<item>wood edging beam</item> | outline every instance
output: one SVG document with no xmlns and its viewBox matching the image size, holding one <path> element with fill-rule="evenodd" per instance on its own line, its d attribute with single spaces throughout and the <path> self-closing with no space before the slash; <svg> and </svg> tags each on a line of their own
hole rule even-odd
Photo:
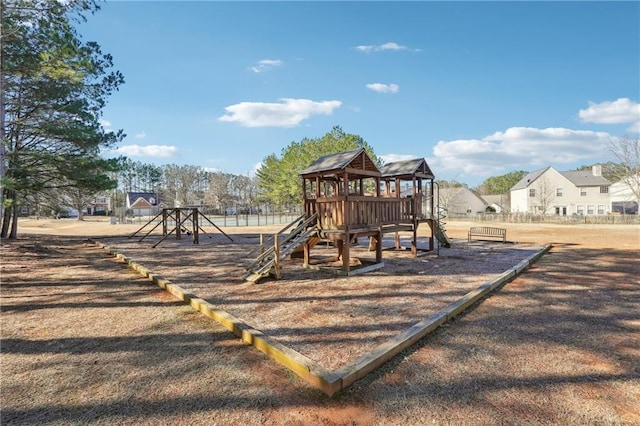
<svg viewBox="0 0 640 426">
<path fill-rule="evenodd" d="M 460 299 L 422 321 L 421 321 L 365 354 L 354 361 L 338 369 L 336 373 L 342 377 L 343 389 L 381 366 L 402 351 L 433 332 L 440 326 L 452 319 L 490 293 L 513 279 L 551 249 L 551 243 L 544 248 L 493 279 L 466 294 Z"/>
<path fill-rule="evenodd" d="M 241 338 L 244 343 L 250 344 L 330 397 L 345 389 L 358 380 L 380 367 L 401 352 L 435 331 L 438 327 L 454 318 L 483 298 L 513 279 L 527 269 L 552 248 L 552 244 L 548 244 L 538 251 L 513 267 L 468 293 L 446 307 L 414 325 L 348 364 L 334 371 L 327 369 L 309 358 L 267 336 L 259 330 L 253 328 L 227 312 L 217 309 L 210 303 L 188 292 L 179 286 L 153 273 L 144 267 L 96 240 L 90 240 L 124 263 L 199 312 L 214 320 Z"/>
<path fill-rule="evenodd" d="M 341 380 L 334 372 L 323 367 L 314 361 L 292 349 L 272 339 L 260 331 L 251 327 L 239 319 L 225 311 L 217 309 L 210 303 L 185 290 L 181 287 L 160 276 L 153 273 L 146 268 L 120 253 L 99 242 L 91 240 L 96 244 L 129 267 L 147 278 L 155 284 L 173 295 L 197 311 L 214 320 L 240 338 L 245 343 L 252 345 L 272 359 L 296 374 L 308 383 L 330 396 L 341 390 Z"/>
</svg>

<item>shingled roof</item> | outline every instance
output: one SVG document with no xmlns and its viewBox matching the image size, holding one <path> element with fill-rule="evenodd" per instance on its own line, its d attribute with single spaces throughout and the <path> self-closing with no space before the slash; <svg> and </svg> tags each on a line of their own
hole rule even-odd
<svg viewBox="0 0 640 426">
<path fill-rule="evenodd" d="M 419 177 L 429 179 L 433 179 L 434 175 L 424 158 L 413 159 L 393 162 L 385 164 L 380 170 L 383 178 L 406 178 Z"/>
<path fill-rule="evenodd" d="M 576 187 L 591 186 L 606 186 L 611 184 L 607 179 L 600 175 L 594 175 L 590 169 L 586 171 L 564 171 L 559 173 L 572 182 Z"/>
<path fill-rule="evenodd" d="M 359 148 L 354 150 L 340 152 L 323 156 L 318 158 L 308 167 L 300 172 L 300 176 L 305 177 L 310 177 L 313 175 L 324 175 L 335 174 L 343 171 L 348 168 L 365 172 L 369 176 L 372 174 L 378 174 L 379 170 L 363 148 Z"/>
<path fill-rule="evenodd" d="M 592 170 L 586 170 L 582 171 L 562 171 L 557 173 L 559 173 L 577 187 L 592 186 L 606 186 L 611 184 L 607 179 L 600 175 L 594 175 Z M 511 189 L 511 191 L 526 188 L 543 174 L 552 167 L 549 166 L 530 173 L 525 176 L 515 185 Z"/>
<path fill-rule="evenodd" d="M 532 183 L 541 175 L 551 167 L 546 167 L 541 169 L 531 172 L 526 175 L 510 189 L 511 191 L 521 189 L 528 187 Z"/>
</svg>

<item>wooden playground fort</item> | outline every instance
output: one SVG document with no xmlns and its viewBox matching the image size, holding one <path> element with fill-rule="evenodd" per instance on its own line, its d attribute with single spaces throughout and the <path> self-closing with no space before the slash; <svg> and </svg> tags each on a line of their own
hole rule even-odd
<svg viewBox="0 0 640 426">
<path fill-rule="evenodd" d="M 268 275 L 280 278 L 280 260 L 285 256 L 302 251 L 304 267 L 320 267 L 311 263 L 311 250 L 319 240 L 330 240 L 337 249 L 337 256 L 331 260 L 342 263 L 337 272 L 343 275 L 351 275 L 382 268 L 382 239 L 385 234 L 395 233 L 395 249 L 400 249 L 399 232 L 411 232 L 411 254 L 417 256 L 417 235 L 419 224 L 426 223 L 430 227 L 429 250 L 434 250 L 434 238 L 447 247 L 450 242 L 439 222 L 438 213 L 434 204 L 434 176 L 425 159 L 416 159 L 389 163 L 379 169 L 363 148 L 322 156 L 301 172 L 304 214 L 275 235 L 271 247 L 262 247 L 262 252 L 248 268 L 244 279 L 255 282 Z M 362 267 L 355 268 L 351 258 L 351 245 L 359 237 L 368 237 L 370 241 L 369 249 L 375 252 L 375 262 Z"/>
</svg>

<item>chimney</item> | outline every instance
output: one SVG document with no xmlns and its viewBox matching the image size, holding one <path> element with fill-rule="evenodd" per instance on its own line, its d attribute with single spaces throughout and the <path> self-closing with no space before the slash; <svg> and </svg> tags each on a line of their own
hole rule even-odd
<svg viewBox="0 0 640 426">
<path fill-rule="evenodd" d="M 595 176 L 602 176 L 602 166 L 600 165 L 593 165 L 592 168 L 592 174 Z"/>
</svg>

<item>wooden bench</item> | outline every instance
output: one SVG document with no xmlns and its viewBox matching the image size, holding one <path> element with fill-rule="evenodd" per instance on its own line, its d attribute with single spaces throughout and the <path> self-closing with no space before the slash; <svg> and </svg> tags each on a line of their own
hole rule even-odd
<svg viewBox="0 0 640 426">
<path fill-rule="evenodd" d="M 472 241 L 472 236 L 481 237 L 497 238 L 501 238 L 503 242 L 506 242 L 506 229 L 501 228 L 489 227 L 471 227 L 468 233 L 468 241 Z"/>
</svg>

